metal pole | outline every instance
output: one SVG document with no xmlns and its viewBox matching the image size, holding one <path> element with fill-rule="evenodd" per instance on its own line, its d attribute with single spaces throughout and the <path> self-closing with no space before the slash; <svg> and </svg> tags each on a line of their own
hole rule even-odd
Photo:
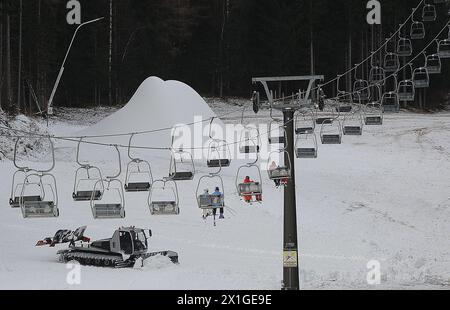
<svg viewBox="0 0 450 310">
<path fill-rule="evenodd" d="M 93 23 L 99 21 L 103 19 L 103 17 L 88 21 L 79 25 L 76 29 L 74 33 L 71 41 L 67 50 L 62 64 L 58 75 L 55 83 L 49 100 L 47 106 L 47 112 L 48 116 L 53 114 L 53 109 L 52 105 L 54 97 L 64 70 L 65 63 L 68 57 L 70 51 L 75 39 L 78 32 L 80 28 L 88 24 Z"/>
<path fill-rule="evenodd" d="M 284 227 L 283 236 L 284 240 L 283 247 L 283 290 L 299 290 L 298 250 L 297 237 L 297 226 L 295 180 L 295 167 L 294 144 L 294 110 L 290 109 L 285 109 L 283 111 L 288 149 L 284 159 L 286 164 L 290 162 L 292 176 L 284 190 Z"/>
</svg>

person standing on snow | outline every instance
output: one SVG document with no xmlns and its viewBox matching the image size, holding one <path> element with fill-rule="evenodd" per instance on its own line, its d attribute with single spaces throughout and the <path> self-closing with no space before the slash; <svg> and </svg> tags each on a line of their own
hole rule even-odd
<svg viewBox="0 0 450 310">
<path fill-rule="evenodd" d="M 224 219 L 224 207 L 222 201 L 223 194 L 220 192 L 220 188 L 218 187 L 216 187 L 214 192 L 211 194 L 214 196 L 212 206 L 213 204 L 213 215 L 216 216 L 217 208 L 221 207 L 220 208 L 220 214 L 219 219 Z"/>
</svg>

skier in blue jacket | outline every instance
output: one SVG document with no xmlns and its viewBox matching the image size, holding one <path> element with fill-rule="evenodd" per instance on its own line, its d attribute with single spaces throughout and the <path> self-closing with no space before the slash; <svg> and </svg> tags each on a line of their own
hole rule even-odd
<svg viewBox="0 0 450 310">
<path fill-rule="evenodd" d="M 215 196 L 213 202 L 213 214 L 215 217 L 217 210 L 217 208 L 220 208 L 220 214 L 219 218 L 222 219 L 224 219 L 224 207 L 222 201 L 222 199 L 219 199 L 224 195 L 220 192 L 220 188 L 218 187 L 216 187 L 214 193 L 213 191 L 212 195 Z M 217 200 L 216 198 L 217 196 Z"/>
</svg>

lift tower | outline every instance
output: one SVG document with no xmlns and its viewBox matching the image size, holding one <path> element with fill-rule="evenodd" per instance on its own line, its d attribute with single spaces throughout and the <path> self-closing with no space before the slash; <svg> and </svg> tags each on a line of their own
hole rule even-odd
<svg viewBox="0 0 450 310">
<path fill-rule="evenodd" d="M 267 102 L 261 104 L 259 93 L 255 92 L 253 98 L 254 110 L 256 114 L 260 107 L 266 107 L 270 109 L 276 109 L 283 112 L 284 126 L 287 137 L 285 142 L 288 147 L 284 157 L 285 162 L 291 161 L 291 179 L 284 190 L 284 212 L 283 235 L 283 277 L 282 290 L 299 290 L 298 246 L 297 238 L 297 222 L 295 172 L 295 161 L 294 146 L 295 144 L 294 115 L 297 110 L 304 108 L 311 108 L 313 104 L 314 93 L 313 89 L 316 82 L 325 80 L 323 75 L 315 75 L 313 76 L 264 77 L 251 79 L 253 84 L 261 83 L 266 94 Z M 274 98 L 273 93 L 269 88 L 268 83 L 277 83 L 281 86 L 283 82 L 309 82 L 306 92 L 297 91 L 299 93 L 288 98 L 282 98 L 278 99 Z M 280 97 L 282 92 L 279 92 Z"/>
</svg>

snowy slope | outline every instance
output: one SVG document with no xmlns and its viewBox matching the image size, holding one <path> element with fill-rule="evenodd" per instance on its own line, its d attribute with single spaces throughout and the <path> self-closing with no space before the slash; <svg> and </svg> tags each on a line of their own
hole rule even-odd
<svg viewBox="0 0 450 310">
<path fill-rule="evenodd" d="M 173 217 L 150 216 L 145 194 L 126 194 L 127 218 L 122 220 L 93 220 L 88 203 L 73 203 L 71 196 L 73 183 L 75 143 L 56 142 L 57 166 L 55 172 L 59 187 L 61 216 L 57 219 L 23 220 L 19 210 L 9 209 L 8 202 L 11 175 L 14 170 L 11 162 L 0 162 L 0 193 L 2 209 L 0 243 L 0 289 L 53 289 L 57 288 L 78 289 L 276 289 L 280 287 L 282 267 L 281 256 L 282 192 L 275 189 L 264 173 L 264 203 L 260 206 L 249 206 L 239 202 L 234 185 L 236 169 L 240 163 L 236 161 L 223 171 L 227 204 L 236 214 L 226 211 L 226 219 L 213 228 L 211 221 L 203 222 L 195 201 L 195 189 L 198 178 L 209 171 L 203 162 L 197 162 L 199 172 L 193 182 L 180 182 L 181 215 Z M 403 113 L 387 116 L 383 127 L 367 127 L 363 137 L 345 137 L 342 146 L 320 146 L 318 160 L 296 160 L 301 278 L 302 288 L 310 289 L 323 288 L 375 289 L 386 288 L 450 288 L 450 258 L 449 247 L 450 189 L 448 176 L 450 171 L 450 142 L 448 138 L 450 114 L 425 115 Z M 56 260 L 56 249 L 34 247 L 35 242 L 61 228 L 73 229 L 82 225 L 89 225 L 86 235 L 96 239 L 107 237 L 120 225 L 133 225 L 152 229 L 154 234 L 150 244 L 152 249 L 170 249 L 179 252 L 181 265 L 175 266 L 158 258 L 141 269 L 121 270 L 87 267 L 82 267 L 82 282 L 79 287 L 66 284 L 67 268 Z M 375 259 L 381 262 L 382 285 L 369 287 L 366 282 L 367 262 Z M 167 175 L 168 159 L 145 152 L 144 157 L 149 159 L 157 176 Z M 63 121 L 54 121 L 50 129 L 63 133 L 79 130 L 83 124 L 74 124 Z M 113 170 L 115 164 L 107 155 L 100 157 L 92 156 L 91 160 Z M 236 108 L 231 106 L 220 106 L 220 111 Z M 269 117 L 258 119 L 267 123 Z"/>
</svg>

